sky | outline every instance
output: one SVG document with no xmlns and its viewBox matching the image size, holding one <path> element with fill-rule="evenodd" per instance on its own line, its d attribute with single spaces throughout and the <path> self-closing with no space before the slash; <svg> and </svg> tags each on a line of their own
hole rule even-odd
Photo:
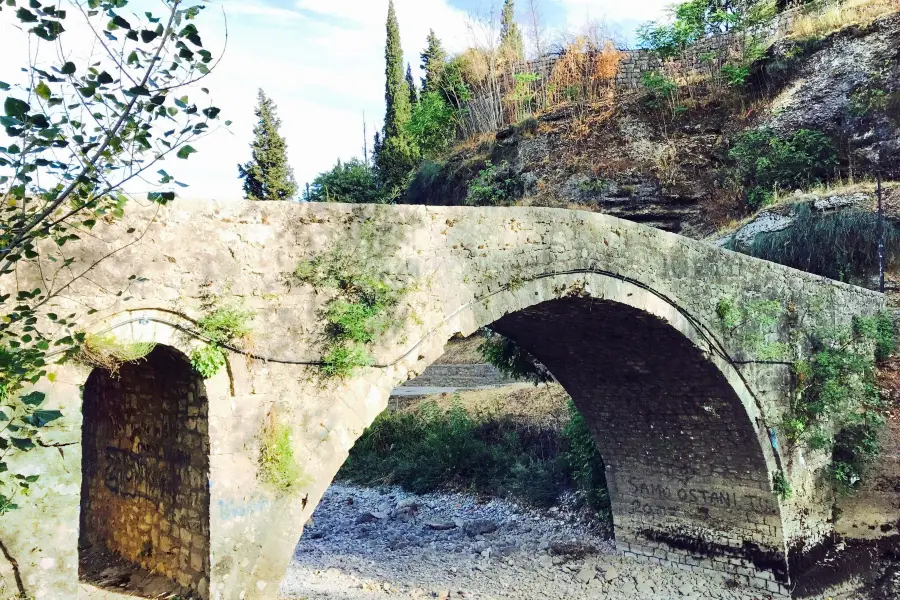
<svg viewBox="0 0 900 600">
<path fill-rule="evenodd" d="M 201 85 L 209 89 L 214 103 L 222 109 L 221 119 L 233 123 L 194 145 L 198 151 L 187 160 L 169 159 L 162 167 L 189 186 L 178 194 L 187 198 L 240 199 L 242 192 L 236 165 L 249 160 L 257 90 L 261 88 L 275 101 L 288 147 L 288 157 L 301 188 L 320 172 L 331 168 L 338 159 L 345 160 L 362 155 L 364 114 L 369 148 L 375 131 L 380 128 L 384 110 L 384 37 L 388 0 L 216 0 L 208 3 L 199 25 L 205 46 L 218 56 L 224 47 L 223 61 Z M 405 57 L 419 77 L 419 56 L 431 27 L 451 53 L 465 49 L 471 40 L 470 14 L 487 14 L 492 0 L 395 0 Z M 603 19 L 625 40 L 633 43 L 635 27 L 646 21 L 662 18 L 671 0 L 535 0 L 550 37 L 558 30 L 574 30 L 592 19 Z M 0 66 L 0 82 L 15 79 L 9 67 L 24 65 L 28 45 L 24 35 L 10 27 L 14 21 L 11 10 L 0 12 L 0 54 L 6 58 Z M 517 1 L 518 20 L 525 24 L 527 0 Z M 79 44 L 78 33 L 71 29 L 70 44 Z M 140 0 L 136 11 L 154 0 Z"/>
</svg>

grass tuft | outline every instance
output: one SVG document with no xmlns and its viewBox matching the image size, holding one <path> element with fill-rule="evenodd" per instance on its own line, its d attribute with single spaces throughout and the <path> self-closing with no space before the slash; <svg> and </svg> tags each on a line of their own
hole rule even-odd
<svg viewBox="0 0 900 600">
<path fill-rule="evenodd" d="M 78 362 L 89 366 L 106 370 L 113 374 L 117 373 L 122 364 L 137 361 L 145 357 L 155 348 L 156 344 L 151 342 L 140 342 L 122 343 L 112 335 L 104 336 L 90 334 L 86 336 L 77 358 Z"/>
</svg>

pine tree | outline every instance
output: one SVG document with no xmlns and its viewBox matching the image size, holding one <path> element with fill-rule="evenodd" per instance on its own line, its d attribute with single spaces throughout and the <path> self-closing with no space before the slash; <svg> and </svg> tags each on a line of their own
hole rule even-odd
<svg viewBox="0 0 900 600">
<path fill-rule="evenodd" d="M 261 88 L 258 93 L 258 104 L 255 111 L 258 121 L 253 131 L 255 140 L 251 143 L 252 159 L 244 165 L 238 165 L 239 177 L 244 180 L 243 186 L 245 197 L 252 200 L 289 200 L 295 196 L 298 187 L 287 159 L 287 145 L 285 140 L 278 132 L 281 122 L 276 113 L 277 107 Z"/>
<path fill-rule="evenodd" d="M 410 106 L 414 108 L 418 102 L 419 98 L 418 92 L 414 78 L 411 70 L 411 66 L 408 62 L 407 66 L 406 77 L 406 81 L 409 91 Z"/>
<path fill-rule="evenodd" d="M 501 49 L 506 56 L 512 60 L 522 60 L 524 57 L 524 46 L 521 32 L 515 20 L 515 4 L 514 0 L 504 0 L 501 21 L 500 43 Z"/>
<path fill-rule="evenodd" d="M 424 52 L 420 55 L 421 59 L 421 67 L 425 74 L 422 80 L 422 93 L 438 91 L 448 57 L 440 41 L 435 34 L 434 30 L 430 30 L 427 40 L 427 46 Z"/>
<path fill-rule="evenodd" d="M 383 134 L 375 158 L 376 169 L 383 188 L 389 197 L 396 197 L 400 192 L 409 174 L 418 164 L 418 151 L 406 131 L 406 127 L 411 118 L 412 111 L 410 87 L 404 77 L 402 49 L 399 28 L 393 1 L 390 0 L 386 29 L 386 47 L 385 51 L 386 69 L 386 84 L 385 93 L 386 111 Z"/>
</svg>

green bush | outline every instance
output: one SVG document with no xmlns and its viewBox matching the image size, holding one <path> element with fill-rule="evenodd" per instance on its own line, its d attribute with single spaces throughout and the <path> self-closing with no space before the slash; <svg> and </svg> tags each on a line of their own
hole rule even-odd
<svg viewBox="0 0 900 600">
<path fill-rule="evenodd" d="M 663 74 L 655 72 L 645 72 L 642 77 L 642 82 L 647 94 L 645 102 L 650 108 L 659 109 L 669 106 L 674 107 L 677 89 L 677 85 Z"/>
<path fill-rule="evenodd" d="M 418 147 L 422 157 L 435 157 L 447 150 L 455 139 L 456 127 L 456 112 L 439 92 L 426 92 L 413 108 L 412 117 L 406 126 L 407 131 Z"/>
<path fill-rule="evenodd" d="M 314 202 L 365 203 L 384 203 L 386 200 L 372 168 L 359 159 L 355 158 L 346 162 L 338 161 L 333 169 L 319 174 L 304 194 L 304 200 Z"/>
<path fill-rule="evenodd" d="M 505 417 L 487 413 L 471 413 L 456 402 L 447 410 L 428 400 L 411 411 L 382 413 L 358 440 L 338 475 L 340 479 L 363 485 L 396 484 L 416 493 L 453 489 L 515 498 L 540 507 L 549 507 L 558 501 L 560 493 L 567 489 L 581 490 L 589 504 L 605 523 L 611 522 L 604 467 L 586 423 L 571 403 L 572 419 L 563 431 L 527 429 Z"/>
<path fill-rule="evenodd" d="M 675 5 L 671 11 L 674 18 L 671 23 L 660 23 L 652 22 L 642 25 L 638 30 L 638 39 L 641 46 L 652 50 L 665 59 L 676 57 L 690 45 L 708 36 L 717 34 L 740 26 L 744 16 L 745 5 L 740 3 L 726 3 L 716 0 L 691 0 Z"/>
<path fill-rule="evenodd" d="M 780 136 L 770 129 L 764 128 L 741 133 L 736 139 L 729 152 L 729 157 L 732 161 L 731 176 L 737 185 L 746 189 L 746 202 L 751 209 L 757 209 L 770 203 L 776 189 L 796 189 L 828 181 L 838 163 L 836 150 L 833 141 L 822 132 L 802 128 L 786 136 Z"/>
<path fill-rule="evenodd" d="M 479 172 L 478 176 L 469 183 L 468 194 L 466 200 L 467 204 L 475 206 L 495 206 L 510 205 L 524 193 L 524 186 L 518 178 L 508 176 L 509 165 L 505 162 L 498 167 L 487 161 L 484 168 Z"/>
<path fill-rule="evenodd" d="M 877 246 L 878 224 L 876 214 L 857 210 L 848 210 L 826 214 L 817 214 L 806 204 L 800 204 L 795 207 L 792 226 L 780 231 L 758 234 L 748 247 L 734 247 L 737 251 L 794 268 L 845 282 L 862 280 L 877 273 L 878 263 Z M 892 223 L 885 222 L 885 251 L 888 265 L 896 261 L 900 248 L 900 233 Z"/>
<path fill-rule="evenodd" d="M 605 473 L 605 464 L 596 446 L 594 438 L 585 419 L 570 399 L 569 404 L 570 419 L 563 431 L 563 436 L 567 443 L 564 458 L 569 475 L 578 490 L 584 493 L 588 504 L 594 511 L 598 519 L 611 526 L 611 508 Z"/>
</svg>

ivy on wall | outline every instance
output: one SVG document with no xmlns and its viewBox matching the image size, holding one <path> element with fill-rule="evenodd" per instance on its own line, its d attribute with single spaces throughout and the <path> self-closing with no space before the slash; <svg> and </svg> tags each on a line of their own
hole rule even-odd
<svg viewBox="0 0 900 600">
<path fill-rule="evenodd" d="M 789 411 L 779 425 L 791 444 L 801 444 L 815 451 L 830 451 L 833 456 L 827 475 L 840 492 L 849 492 L 861 486 L 869 467 L 880 454 L 880 433 L 885 424 L 884 407 L 875 380 L 875 364 L 892 355 L 896 348 L 893 318 L 887 311 L 870 317 L 853 317 L 852 326 L 817 332 L 809 338 L 810 356 L 792 362 L 796 387 Z M 787 360 L 792 353 L 789 344 L 771 340 L 777 336 L 778 321 L 786 311 L 778 302 L 759 300 L 740 302 L 726 296 L 718 302 L 716 310 L 722 328 L 743 351 L 761 361 Z M 791 497 L 790 485 L 780 472 L 773 481 L 774 492 L 782 498 Z"/>
</svg>

